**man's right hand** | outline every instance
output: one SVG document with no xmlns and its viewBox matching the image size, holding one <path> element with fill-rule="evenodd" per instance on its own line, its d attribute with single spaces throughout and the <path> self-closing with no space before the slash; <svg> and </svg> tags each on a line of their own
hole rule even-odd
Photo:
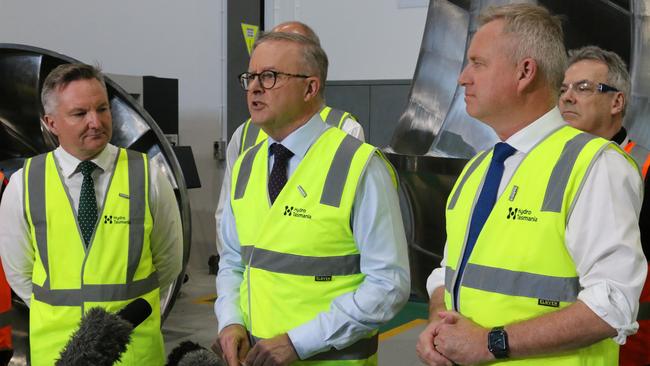
<svg viewBox="0 0 650 366">
<path fill-rule="evenodd" d="M 250 349 L 250 344 L 246 330 L 242 325 L 237 324 L 233 324 L 223 328 L 213 347 L 217 346 L 220 347 L 223 353 L 223 358 L 225 359 L 229 366 L 240 366 L 242 361 L 245 359 Z"/>
</svg>

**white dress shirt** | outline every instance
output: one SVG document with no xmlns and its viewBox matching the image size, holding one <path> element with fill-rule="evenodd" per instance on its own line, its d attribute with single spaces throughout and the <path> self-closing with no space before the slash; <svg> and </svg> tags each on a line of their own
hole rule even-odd
<svg viewBox="0 0 650 366">
<path fill-rule="evenodd" d="M 618 152 L 609 147 L 599 155 L 585 178 L 584 184 L 577 196 L 574 208 L 569 214 L 565 235 L 567 248 L 576 266 L 581 288 L 578 298 L 619 333 L 613 340 L 623 345 L 626 337 L 635 333 L 639 326 L 636 320 L 640 294 L 646 277 L 647 265 L 641 246 L 638 222 L 643 193 L 643 183 L 637 170 Z M 528 126 L 511 136 L 505 142 L 517 149 L 516 153 L 505 160 L 503 175 L 497 195 L 501 195 L 515 171 L 524 158 L 541 140 L 560 127 L 566 125 L 556 107 Z M 444 285 L 444 271 L 447 253 L 446 248 L 440 268 L 434 269 L 427 281 L 427 289 L 430 295 L 437 288 Z"/>
<path fill-rule="evenodd" d="M 230 179 L 232 168 L 240 153 L 241 145 L 241 139 L 245 123 L 242 123 L 234 132 L 227 146 L 226 157 L 226 166 L 223 179 L 217 208 L 215 214 L 217 233 L 216 243 L 219 254 L 221 252 L 221 239 L 218 234 L 225 201 L 229 199 L 227 192 L 230 192 Z M 358 122 L 351 118 L 346 118 L 341 126 L 342 130 L 352 136 L 362 141 L 365 141 L 363 128 Z"/>
<path fill-rule="evenodd" d="M 14 292 L 28 305 L 32 291 L 32 274 L 35 257 L 35 252 L 30 240 L 29 228 L 25 217 L 23 199 L 23 168 L 13 174 L 0 203 L 0 254 L 7 279 Z M 153 219 L 153 226 L 150 240 L 154 266 L 157 270 L 161 291 L 169 286 L 180 272 L 182 267 L 183 246 L 182 231 L 179 210 L 171 184 L 154 163 L 150 165 L 150 175 L 149 194 L 150 208 Z M 58 147 L 54 152 L 63 181 L 69 192 L 75 214 L 78 208 L 79 198 L 83 177 L 78 168 L 80 160 L 66 152 L 62 147 Z M 104 199 L 115 164 L 118 148 L 108 144 L 104 150 L 92 160 L 99 168 L 94 170 L 92 174 L 99 214 L 101 212 Z"/>
<path fill-rule="evenodd" d="M 366 334 L 393 318 L 406 302 L 410 291 L 410 278 L 406 242 L 397 193 L 385 165 L 378 156 L 373 155 L 364 171 L 355 196 L 351 225 L 355 241 L 360 254 L 360 269 L 366 276 L 361 285 L 354 291 L 335 298 L 328 311 L 320 313 L 313 319 L 289 331 L 288 334 L 300 358 L 304 359 L 331 348 L 342 349 L 357 341 Z M 239 292 L 244 268 L 241 262 L 240 245 L 229 198 L 225 203 L 220 229 L 223 245 L 217 280 L 217 299 L 215 306 L 220 331 L 230 324 L 244 324 L 239 303 Z M 288 175 L 293 174 L 310 147 L 328 126 L 316 114 L 311 120 L 284 139 L 281 144 L 294 153 L 288 164 Z M 273 156 L 269 154 L 269 168 L 273 163 Z M 269 146 L 275 141 L 269 137 Z M 230 192 L 226 192 L 225 197 L 230 197 Z"/>
</svg>

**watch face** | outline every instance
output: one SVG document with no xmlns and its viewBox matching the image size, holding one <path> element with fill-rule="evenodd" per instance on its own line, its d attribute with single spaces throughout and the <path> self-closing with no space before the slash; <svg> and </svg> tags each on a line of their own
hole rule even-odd
<svg viewBox="0 0 650 366">
<path fill-rule="evenodd" d="M 508 356 L 509 350 L 507 337 L 507 333 L 502 329 L 495 329 L 490 332 L 488 338 L 488 348 L 491 353 L 493 353 L 496 358 L 504 358 Z"/>
</svg>

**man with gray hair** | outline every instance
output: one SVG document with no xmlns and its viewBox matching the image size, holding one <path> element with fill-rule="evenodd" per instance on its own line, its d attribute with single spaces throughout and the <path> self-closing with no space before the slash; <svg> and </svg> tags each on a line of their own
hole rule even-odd
<svg viewBox="0 0 650 366">
<path fill-rule="evenodd" d="M 575 129 L 564 122 L 556 105 L 566 61 L 560 20 L 542 7 L 530 4 L 511 4 L 487 9 L 481 14 L 480 23 L 467 52 L 468 63 L 458 79 L 464 89 L 467 113 L 493 128 L 501 142 L 471 159 L 449 196 L 446 214 L 447 241 L 441 267 L 433 271 L 427 283 L 430 294 L 430 323 L 420 336 L 417 351 L 421 360 L 430 365 L 473 364 L 506 364 L 512 359 L 527 365 L 613 365 L 617 363 L 618 347 L 635 329 L 634 317 L 647 268 L 639 240 L 638 218 L 642 181 L 633 161 L 613 143 Z"/>
<path fill-rule="evenodd" d="M 0 204 L 0 254 L 9 284 L 30 308 L 29 340 L 32 366 L 53 365 L 72 334 L 78 327 L 82 315 L 92 307 L 100 307 L 112 312 L 118 311 L 137 298 L 145 299 L 154 311 L 133 332 L 127 350 L 121 357 L 121 365 L 162 365 L 165 359 L 164 346 L 160 326 L 160 290 L 169 286 L 180 272 L 182 265 L 182 241 L 179 209 L 170 183 L 154 164 L 150 164 L 145 154 L 117 147 L 109 143 L 112 135 L 112 119 L 109 99 L 103 76 L 98 68 L 81 64 L 64 64 L 55 68 L 45 79 L 41 95 L 44 112 L 43 119 L 49 131 L 57 137 L 60 146 L 53 151 L 27 159 L 22 169 L 13 174 Z"/>
<path fill-rule="evenodd" d="M 327 57 L 320 46 L 302 35 L 278 32 L 263 34 L 255 43 L 248 70 L 239 76 L 245 91 L 252 122 L 268 135 L 266 139 L 241 155 L 233 166 L 231 184 L 219 229 L 223 247 L 217 281 L 217 298 L 215 308 L 219 324 L 219 335 L 214 348 L 221 348 L 229 365 L 288 365 L 299 360 L 309 361 L 310 365 L 377 365 L 378 327 L 392 318 L 406 302 L 410 290 L 406 241 L 397 197 L 395 171 L 376 148 L 324 123 L 319 112 L 322 106 L 321 95 L 327 72 Z"/>
<path fill-rule="evenodd" d="M 565 72 L 564 80 L 560 90 L 559 107 L 565 120 L 574 127 L 615 142 L 632 156 L 641 171 L 643 177 L 647 180 L 647 171 L 650 164 L 650 155 L 648 150 L 630 139 L 622 124 L 626 110 L 631 87 L 629 74 L 624 61 L 616 53 L 594 46 L 588 46 L 569 51 L 569 66 Z M 641 304 L 637 319 L 639 326 L 638 333 L 628 338 L 626 344 L 621 347 L 620 365 L 630 366 L 650 364 L 650 313 L 647 309 L 650 304 L 650 285 L 647 280 L 640 298 Z M 648 219 L 650 199 L 644 199 L 640 216 L 641 242 L 645 253 L 649 253 Z M 646 191 L 650 186 L 646 183 L 644 196 L 648 197 L 650 193 Z"/>
</svg>

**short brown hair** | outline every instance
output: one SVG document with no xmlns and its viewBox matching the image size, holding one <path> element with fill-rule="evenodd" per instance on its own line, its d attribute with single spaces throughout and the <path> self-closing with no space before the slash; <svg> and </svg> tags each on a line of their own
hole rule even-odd
<svg viewBox="0 0 650 366">
<path fill-rule="evenodd" d="M 94 66 L 78 63 L 63 64 L 56 67 L 49 73 L 44 82 L 41 93 L 41 101 L 46 114 L 52 113 L 55 108 L 56 97 L 55 92 L 65 87 L 74 81 L 95 79 L 100 82 L 105 91 L 107 90 L 103 74 L 98 66 Z"/>
<path fill-rule="evenodd" d="M 253 49 L 254 50 L 261 44 L 270 41 L 281 41 L 297 43 L 302 46 L 301 48 L 304 65 L 319 77 L 321 81 L 321 88 L 318 94 L 323 95 L 325 84 L 327 78 L 328 64 L 328 58 L 325 52 L 320 45 L 316 43 L 312 40 L 300 34 L 295 33 L 275 32 L 270 32 L 264 33 L 254 42 Z"/>
<path fill-rule="evenodd" d="M 510 35 L 514 38 L 515 44 L 513 44 L 511 56 L 514 62 L 518 62 L 527 57 L 533 58 L 536 62 L 540 71 L 554 91 L 558 92 L 563 80 L 567 59 L 561 22 L 560 17 L 552 15 L 545 7 L 524 3 L 518 3 L 499 6 L 493 6 L 486 9 L 480 16 L 479 22 L 481 26 L 496 20 L 504 20 L 503 33 Z"/>
</svg>

